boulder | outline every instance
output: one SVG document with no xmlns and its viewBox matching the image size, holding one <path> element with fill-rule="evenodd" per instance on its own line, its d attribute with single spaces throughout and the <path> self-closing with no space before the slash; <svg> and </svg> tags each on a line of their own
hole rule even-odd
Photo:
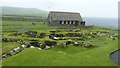
<svg viewBox="0 0 120 68">
<path fill-rule="evenodd" d="M 19 32 L 15 32 L 17 33 L 13 33 L 8 36 L 18 36 L 23 34 Z"/>
<path fill-rule="evenodd" d="M 55 33 L 57 31 L 50 31 L 51 33 Z"/>
<path fill-rule="evenodd" d="M 39 48 L 37 49 L 41 50 L 43 49 Z"/>
<path fill-rule="evenodd" d="M 45 44 L 51 47 L 52 46 L 58 45 L 57 44 L 57 42 L 53 41 L 49 41 L 48 40 L 44 41 Z"/>
<path fill-rule="evenodd" d="M 10 52 L 8 52 L 6 53 L 7 57 L 10 56 L 12 56 Z"/>
<path fill-rule="evenodd" d="M 69 37 L 82 37 L 84 35 L 81 33 L 67 33 L 66 36 Z"/>
<path fill-rule="evenodd" d="M 53 35 L 49 35 L 50 40 L 51 39 L 54 39 L 54 36 Z"/>
<path fill-rule="evenodd" d="M 46 47 L 46 44 L 40 44 L 40 48 L 43 49 L 47 48 Z"/>
<path fill-rule="evenodd" d="M 44 38 L 46 35 L 46 33 L 40 33 L 39 38 Z"/>
<path fill-rule="evenodd" d="M 30 46 L 30 48 L 36 48 L 34 46 Z"/>
<path fill-rule="evenodd" d="M 2 56 L 2 60 L 3 59 L 7 58 L 7 54 L 3 54 Z"/>
<path fill-rule="evenodd" d="M 45 49 L 50 49 L 51 47 L 46 45 Z"/>
<path fill-rule="evenodd" d="M 73 45 L 75 46 L 79 46 L 81 44 L 78 42 L 74 42 Z"/>
<path fill-rule="evenodd" d="M 62 34 L 54 34 L 55 37 L 64 37 L 64 35 Z"/>
<path fill-rule="evenodd" d="M 29 45 L 36 47 L 40 47 L 40 43 L 37 41 L 33 41 L 29 43 L 31 44 Z"/>
<path fill-rule="evenodd" d="M 24 33 L 27 35 L 29 36 L 27 37 L 36 38 L 37 38 L 37 32 L 35 31 L 29 31 Z"/>
<path fill-rule="evenodd" d="M 66 48 L 67 47 L 66 43 L 63 43 L 62 46 L 62 48 Z"/>
<path fill-rule="evenodd" d="M 20 47 L 18 47 L 12 50 L 16 53 L 19 53 L 20 51 Z"/>
<path fill-rule="evenodd" d="M 84 47 L 89 48 L 94 47 L 90 42 L 86 42 L 84 46 Z"/>
<path fill-rule="evenodd" d="M 25 47 L 26 48 L 28 48 L 32 45 L 27 42 L 24 43 Z"/>
<path fill-rule="evenodd" d="M 17 43 L 23 42 L 23 41 L 19 39 L 15 39 L 7 38 L 2 38 L 2 42 L 19 42 Z"/>
<path fill-rule="evenodd" d="M 73 43 L 71 39 L 70 39 L 66 41 L 66 45 L 72 44 Z"/>
<path fill-rule="evenodd" d="M 79 37 L 75 40 L 85 40 L 83 38 Z"/>
<path fill-rule="evenodd" d="M 25 48 L 26 48 L 26 45 L 23 44 L 22 47 Z"/>
<path fill-rule="evenodd" d="M 59 40 L 59 38 L 57 37 L 53 37 L 54 40 Z"/>
</svg>

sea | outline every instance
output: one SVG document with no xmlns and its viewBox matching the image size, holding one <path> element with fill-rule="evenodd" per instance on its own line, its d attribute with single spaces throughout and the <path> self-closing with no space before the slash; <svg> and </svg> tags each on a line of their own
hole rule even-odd
<svg viewBox="0 0 120 68">
<path fill-rule="evenodd" d="M 119 22 L 117 18 L 105 18 L 91 17 L 83 17 L 83 20 L 86 22 L 86 26 L 91 26 L 92 25 L 100 27 L 108 28 L 118 30 L 120 30 L 119 26 L 120 24 L 117 23 L 120 22 L 120 20 Z"/>
</svg>

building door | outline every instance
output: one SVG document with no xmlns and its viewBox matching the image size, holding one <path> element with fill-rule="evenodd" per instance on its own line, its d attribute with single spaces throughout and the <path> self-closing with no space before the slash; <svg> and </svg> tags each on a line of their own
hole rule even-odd
<svg viewBox="0 0 120 68">
<path fill-rule="evenodd" d="M 79 25 L 79 21 L 75 21 L 75 26 Z"/>
</svg>

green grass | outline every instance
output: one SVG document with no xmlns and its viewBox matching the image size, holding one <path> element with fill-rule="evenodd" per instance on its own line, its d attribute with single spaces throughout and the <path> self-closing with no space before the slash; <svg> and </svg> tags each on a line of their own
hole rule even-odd
<svg viewBox="0 0 120 68">
<path fill-rule="evenodd" d="M 36 30 L 41 31 L 38 29 L 45 30 L 49 30 L 50 28 L 50 27 L 46 25 L 45 26 L 43 22 L 34 22 L 37 24 L 35 26 L 31 24 L 33 23 L 29 21 L 25 22 L 27 21 L 3 21 L 3 24 L 1 25 L 4 25 L 2 28 L 3 31 L 8 31 L 6 32 L 11 31 L 24 31 L 33 30 L 38 31 Z"/>
<path fill-rule="evenodd" d="M 117 49 L 117 43 L 116 41 L 113 41 L 113 43 L 111 43 L 105 46 L 92 49 L 88 49 L 87 51 L 87 49 L 83 51 L 83 48 L 79 47 L 68 48 L 64 50 L 63 49 L 54 51 L 54 49 L 46 50 L 41 51 L 37 49 L 32 49 L 30 48 L 25 50 L 19 54 L 16 55 L 12 57 L 6 58 L 8 59 L 3 60 L 3 65 L 12 66 L 37 66 L 35 65 L 40 66 L 116 66 L 116 64 L 115 64 L 110 60 L 109 55 L 110 53 L 116 49 Z M 58 53 L 59 50 L 65 52 L 66 52 L 66 54 L 60 53 Z M 116 45 L 114 45 L 115 43 Z M 31 53 L 32 51 L 32 55 Z"/>
<path fill-rule="evenodd" d="M 37 49 L 37 48 L 34 49 L 30 48 L 26 49 L 20 53 L 15 55 L 11 57 L 9 57 L 3 60 L 3 66 L 118 66 L 114 63 L 113 63 L 109 57 L 109 54 L 117 49 L 118 49 L 118 39 L 114 40 L 111 39 L 106 36 L 101 36 L 99 37 L 95 36 L 97 37 L 90 39 L 93 40 L 92 44 L 99 47 L 92 48 L 88 48 L 77 46 L 79 47 L 77 47 L 70 45 L 68 45 L 67 48 L 62 48 L 60 45 L 62 43 L 66 41 L 67 40 L 63 41 L 64 40 L 57 41 L 58 45 L 54 48 L 52 48 L 48 50 L 42 50 L 42 51 Z M 51 33 L 48 31 L 53 30 L 55 30 L 55 28 L 46 25 L 42 22 L 36 22 L 36 24 L 34 27 L 31 23 L 33 22 L 21 21 L 3 21 L 3 25 L 6 25 L 4 26 L 3 27 L 3 33 L 5 37 L 10 38 L 21 39 L 29 42 L 32 39 L 40 40 L 38 41 L 43 44 L 44 40 L 52 40 L 47 37 L 43 38 L 44 39 L 36 38 L 27 38 L 20 36 L 9 36 L 9 34 L 10 34 L 14 31 L 24 32 L 25 28 L 27 30 L 33 30 L 38 32 L 39 33 L 43 32 L 47 33 L 48 36 Z M 82 33 L 80 32 L 89 33 L 90 31 L 94 32 L 99 31 L 107 31 L 111 33 L 118 34 L 118 31 L 116 30 L 107 29 L 107 28 L 94 27 L 93 29 L 81 29 L 81 31 L 75 33 Z M 3 43 L 2 47 L 4 48 L 3 52 L 5 52 L 15 47 L 19 46 L 19 44 L 15 43 Z M 60 33 L 64 34 L 69 33 L 64 30 L 61 32 Z M 85 39 L 84 43 L 85 42 L 91 41 L 89 39 Z M 22 28 L 23 30 L 20 29 Z M 73 40 L 76 41 L 78 40 Z M 82 41 L 77 41 L 80 42 Z"/>
<path fill-rule="evenodd" d="M 11 50 L 12 49 L 17 48 L 15 47 L 20 47 L 20 44 L 11 42 L 12 43 L 2 43 L 3 47 L 2 45 L 2 53 L 5 53 Z"/>
</svg>

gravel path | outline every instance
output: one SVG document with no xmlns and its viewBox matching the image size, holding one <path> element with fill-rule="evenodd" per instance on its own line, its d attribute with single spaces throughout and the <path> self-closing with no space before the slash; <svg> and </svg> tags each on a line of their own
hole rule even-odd
<svg viewBox="0 0 120 68">
<path fill-rule="evenodd" d="M 116 51 L 112 53 L 111 53 L 110 57 L 112 61 L 120 66 L 120 61 L 117 60 L 120 60 L 120 50 L 118 50 Z"/>
</svg>

